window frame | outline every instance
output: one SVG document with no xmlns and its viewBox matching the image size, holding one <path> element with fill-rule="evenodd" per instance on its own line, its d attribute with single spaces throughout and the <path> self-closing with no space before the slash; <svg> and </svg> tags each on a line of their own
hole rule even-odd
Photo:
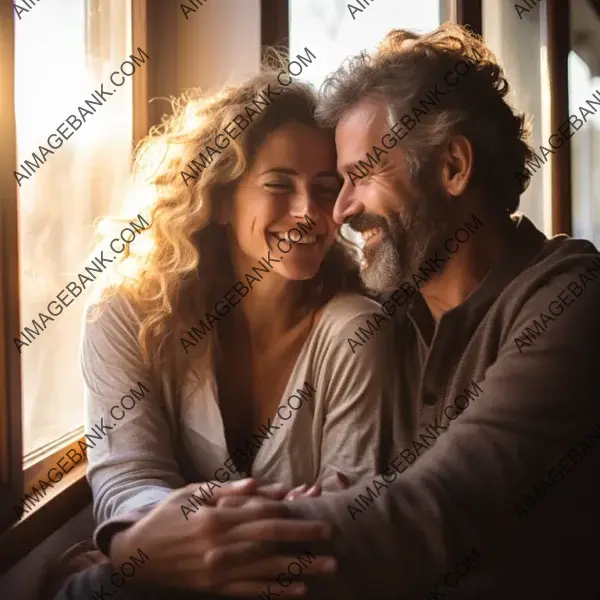
<svg viewBox="0 0 600 600">
<path fill-rule="evenodd" d="M 542 9 L 546 11 L 547 35 L 548 75 L 550 91 L 550 131 L 555 132 L 569 117 L 569 76 L 568 61 L 571 48 L 570 31 L 570 22 L 571 0 L 563 2 L 547 2 Z M 552 156 L 551 165 L 551 218 L 553 234 L 565 233 L 572 236 L 573 211 L 572 204 L 572 176 L 571 143 L 570 139 L 564 139 L 564 143 L 559 152 Z"/>
<path fill-rule="evenodd" d="M 290 11 L 289 0 L 261 0 L 260 6 L 261 34 L 261 51 L 267 46 L 275 46 L 285 49 L 289 55 L 289 35 L 290 29 L 289 25 Z"/>
<path fill-rule="evenodd" d="M 457 23 L 470 28 L 477 35 L 483 36 L 483 23 L 482 0 L 455 0 L 456 20 Z"/>
<path fill-rule="evenodd" d="M 23 459 L 21 366 L 20 355 L 14 349 L 8 334 L 15 322 L 21 323 L 19 293 L 0 293 L 0 573 L 4 573 L 89 504 L 93 498 L 86 477 L 87 461 L 85 457 L 45 494 L 42 500 L 19 520 L 14 508 L 40 479 L 47 479 L 47 473 L 72 448 L 79 450 L 78 442 L 82 440 L 83 426 L 54 443 L 42 458 L 25 465 Z M 0 155 L 0 290 L 20 290 L 19 281 L 18 197 L 17 186 L 12 174 L 17 165 L 17 149 L 15 108 L 15 16 L 12 0 L 0 0 L 0 104 L 0 131 L 5 141 L 5 149 Z M 132 113 L 133 120 L 132 137 L 134 147 L 148 132 L 148 70 L 151 66 L 140 70 L 132 81 L 133 90 Z M 147 48 L 147 0 L 129 0 L 131 7 L 131 48 Z"/>
</svg>

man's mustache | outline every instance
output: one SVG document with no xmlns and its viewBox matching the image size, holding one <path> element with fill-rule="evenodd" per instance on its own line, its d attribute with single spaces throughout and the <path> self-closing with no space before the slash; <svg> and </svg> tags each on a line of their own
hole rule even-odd
<svg viewBox="0 0 600 600">
<path fill-rule="evenodd" d="M 346 220 L 346 224 L 348 225 L 357 232 L 362 232 L 372 228 L 379 227 L 385 230 L 389 230 L 389 226 L 387 220 L 381 216 L 370 213 L 361 213 L 361 214 L 353 216 Z"/>
</svg>

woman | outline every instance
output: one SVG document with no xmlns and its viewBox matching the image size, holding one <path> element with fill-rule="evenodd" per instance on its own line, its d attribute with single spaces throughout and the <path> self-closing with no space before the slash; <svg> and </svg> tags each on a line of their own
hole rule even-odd
<svg viewBox="0 0 600 600">
<path fill-rule="evenodd" d="M 211 99 L 187 98 L 183 106 L 142 144 L 134 169 L 142 183 L 137 198 L 145 198 L 148 207 L 135 209 L 150 222 L 150 228 L 130 243 L 119 264 L 120 279 L 109 284 L 84 327 L 82 362 L 86 387 L 87 433 L 103 422 L 105 434 L 87 451 L 100 546 L 111 523 L 151 510 L 184 484 L 198 481 L 198 491 L 181 505 L 182 518 L 189 519 L 220 484 L 250 475 L 263 484 L 280 482 L 289 488 L 305 484 L 331 491 L 340 488 L 338 473 L 351 482 L 381 471 L 383 431 L 394 395 L 392 328 L 387 322 L 356 350 L 356 330 L 368 328 L 380 305 L 362 295 L 357 270 L 332 220 L 332 209 L 342 183 L 337 172 L 333 131 L 320 129 L 313 119 L 315 96 L 309 85 L 293 83 L 264 106 L 262 90 L 281 88 L 271 71 L 236 87 L 230 87 Z M 237 114 L 252 122 L 242 131 L 233 124 L 244 124 Z"/>
</svg>

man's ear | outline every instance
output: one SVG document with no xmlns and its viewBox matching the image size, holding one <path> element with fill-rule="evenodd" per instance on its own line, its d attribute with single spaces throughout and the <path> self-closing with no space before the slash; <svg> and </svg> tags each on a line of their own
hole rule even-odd
<svg viewBox="0 0 600 600">
<path fill-rule="evenodd" d="M 463 135 L 451 136 L 446 149 L 442 154 L 442 160 L 441 183 L 445 191 L 450 195 L 456 197 L 460 196 L 465 193 L 472 176 L 473 164 L 473 150 L 470 141 Z"/>
</svg>

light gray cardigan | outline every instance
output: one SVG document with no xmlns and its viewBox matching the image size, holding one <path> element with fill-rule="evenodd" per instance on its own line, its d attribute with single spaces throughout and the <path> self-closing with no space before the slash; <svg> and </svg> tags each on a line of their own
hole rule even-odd
<svg viewBox="0 0 600 600">
<path fill-rule="evenodd" d="M 82 348 L 82 366 L 85 383 L 86 435 L 102 422 L 104 435 L 88 452 L 88 479 L 93 492 L 95 518 L 99 524 L 146 511 L 185 484 L 212 480 L 228 458 L 215 378 L 212 374 L 200 381 L 191 367 L 181 385 L 176 387 L 166 376 L 152 378 L 142 361 L 137 337 L 140 323 L 134 307 L 120 296 L 107 302 L 99 319 L 84 324 Z M 367 324 L 380 309 L 378 303 L 357 294 L 339 294 L 328 303 L 303 346 L 284 393 L 280 407 L 288 406 L 288 398 L 309 383 L 316 391 L 297 411 L 284 408 L 272 420 L 271 436 L 259 447 L 250 475 L 264 482 L 281 482 L 290 486 L 320 482 L 326 490 L 336 488 L 335 471 L 340 470 L 353 482 L 380 471 L 382 429 L 391 427 L 390 413 L 396 390 L 398 369 L 393 367 L 393 323 L 380 318 L 376 328 Z M 221 469 L 233 479 L 244 475 Z M 355 335 L 359 327 L 372 333 Z"/>
</svg>

